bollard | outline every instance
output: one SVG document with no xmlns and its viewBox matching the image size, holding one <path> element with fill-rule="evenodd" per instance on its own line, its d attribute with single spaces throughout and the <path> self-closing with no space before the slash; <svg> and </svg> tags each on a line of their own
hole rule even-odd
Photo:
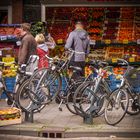
<svg viewBox="0 0 140 140">
<path fill-rule="evenodd" d="M 26 122 L 30 122 L 33 123 L 33 110 L 30 112 L 26 111 L 25 114 L 25 120 Z"/>
<path fill-rule="evenodd" d="M 38 108 L 38 106 L 37 105 L 33 103 L 30 107 L 30 109 L 25 111 L 25 120 L 26 122 L 30 122 L 33 123 L 34 122 L 33 118 L 34 120 L 33 114 L 34 116 L 34 110 Z"/>
<path fill-rule="evenodd" d="M 84 115 L 83 118 L 83 123 L 92 125 L 93 123 L 93 119 L 92 115 Z"/>
</svg>

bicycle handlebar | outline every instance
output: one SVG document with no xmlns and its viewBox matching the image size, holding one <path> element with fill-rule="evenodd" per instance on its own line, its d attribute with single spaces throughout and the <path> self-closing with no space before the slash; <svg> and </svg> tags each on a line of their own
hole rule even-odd
<svg viewBox="0 0 140 140">
<path fill-rule="evenodd" d="M 118 59 L 118 61 L 121 61 L 117 63 L 121 65 L 125 65 L 129 66 L 129 64 L 126 60 L 122 59 Z"/>
<path fill-rule="evenodd" d="M 47 55 L 44 56 L 49 60 L 54 61 L 52 60 L 55 60 Z"/>
</svg>

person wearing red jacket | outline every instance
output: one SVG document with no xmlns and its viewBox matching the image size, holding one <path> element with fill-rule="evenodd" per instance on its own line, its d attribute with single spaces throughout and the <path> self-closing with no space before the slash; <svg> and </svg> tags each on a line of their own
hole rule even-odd
<svg viewBox="0 0 140 140">
<path fill-rule="evenodd" d="M 53 39 L 51 37 L 51 40 L 48 39 L 46 43 L 45 38 L 43 34 L 39 34 L 37 35 L 36 35 L 35 39 L 37 43 L 37 55 L 39 56 L 39 60 L 38 67 L 39 69 L 44 67 L 48 68 L 49 66 L 47 58 L 46 59 L 45 55 L 49 55 L 49 48 L 54 48 L 55 47 L 55 43 Z"/>
</svg>

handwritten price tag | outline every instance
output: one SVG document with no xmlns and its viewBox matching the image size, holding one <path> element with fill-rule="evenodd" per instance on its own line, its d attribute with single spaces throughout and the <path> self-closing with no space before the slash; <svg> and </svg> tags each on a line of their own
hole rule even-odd
<svg viewBox="0 0 140 140">
<path fill-rule="evenodd" d="M 137 44 L 140 44 L 140 39 L 137 39 Z"/>
<path fill-rule="evenodd" d="M 131 57 L 129 58 L 129 62 L 135 62 L 135 58 Z"/>
<path fill-rule="evenodd" d="M 112 58 L 112 63 L 117 63 L 117 58 Z"/>
<path fill-rule="evenodd" d="M 124 41 L 123 39 L 123 44 L 128 44 L 129 42 L 126 38 Z"/>
<path fill-rule="evenodd" d="M 105 44 L 111 44 L 111 40 L 107 39 L 106 41 L 105 39 Z"/>
<path fill-rule="evenodd" d="M 7 37 L 5 36 L 1 36 L 0 40 L 1 38 L 1 41 L 7 40 Z"/>
<path fill-rule="evenodd" d="M 15 62 L 15 58 L 13 57 L 3 57 L 2 60 L 2 62 L 8 63 L 13 62 Z"/>
</svg>

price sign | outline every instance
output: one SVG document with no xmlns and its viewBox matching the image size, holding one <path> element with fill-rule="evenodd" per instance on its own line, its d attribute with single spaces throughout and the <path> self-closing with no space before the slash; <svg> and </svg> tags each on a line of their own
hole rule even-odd
<svg viewBox="0 0 140 140">
<path fill-rule="evenodd" d="M 0 37 L 1 41 L 7 40 L 7 36 L 2 36 Z"/>
<path fill-rule="evenodd" d="M 109 24 L 108 23 L 107 19 L 106 21 L 104 21 L 105 24 Z"/>
<path fill-rule="evenodd" d="M 129 60 L 129 62 L 135 62 L 135 58 L 134 57 L 130 57 Z"/>
<path fill-rule="evenodd" d="M 112 58 L 112 63 L 117 63 L 117 58 Z"/>
<path fill-rule="evenodd" d="M 58 39 L 57 42 L 59 44 L 63 44 L 63 39 Z"/>
<path fill-rule="evenodd" d="M 105 39 L 105 44 L 111 44 L 111 40 L 107 39 L 106 41 Z"/>
<path fill-rule="evenodd" d="M 107 27 L 103 27 L 103 30 L 107 30 Z"/>
<path fill-rule="evenodd" d="M 137 39 L 137 44 L 140 44 L 140 39 Z"/>
<path fill-rule="evenodd" d="M 123 44 L 128 44 L 129 42 L 126 38 L 124 41 L 123 39 Z"/>
<path fill-rule="evenodd" d="M 96 44 L 96 40 L 90 40 L 90 45 L 95 45 Z"/>
<path fill-rule="evenodd" d="M 2 60 L 2 62 L 8 63 L 13 62 L 15 62 L 15 58 L 13 57 L 3 57 Z"/>
</svg>

